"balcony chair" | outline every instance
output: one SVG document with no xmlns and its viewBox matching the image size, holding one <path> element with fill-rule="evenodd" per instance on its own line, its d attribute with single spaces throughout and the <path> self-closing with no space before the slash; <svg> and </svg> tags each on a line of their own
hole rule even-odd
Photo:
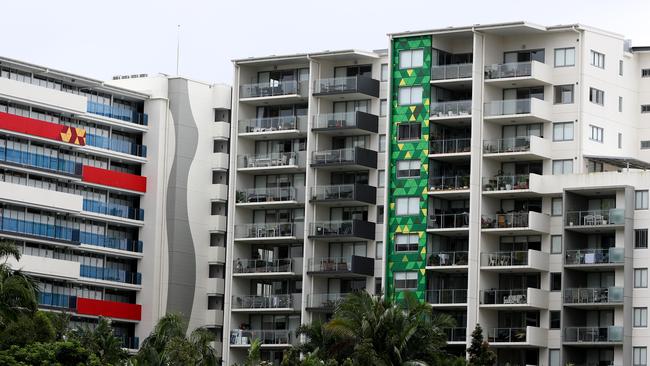
<svg viewBox="0 0 650 366">
<path fill-rule="evenodd" d="M 595 225 L 595 216 L 590 214 L 585 216 L 584 217 L 583 219 L 584 225 Z"/>
</svg>

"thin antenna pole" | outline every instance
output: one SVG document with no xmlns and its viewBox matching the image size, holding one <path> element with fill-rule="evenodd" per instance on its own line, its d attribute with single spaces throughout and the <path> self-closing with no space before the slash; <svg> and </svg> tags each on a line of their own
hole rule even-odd
<svg viewBox="0 0 650 366">
<path fill-rule="evenodd" d="M 176 74 L 178 77 L 179 73 L 179 69 L 180 53 L 180 24 L 178 24 L 177 27 L 177 49 L 176 70 Z"/>
</svg>

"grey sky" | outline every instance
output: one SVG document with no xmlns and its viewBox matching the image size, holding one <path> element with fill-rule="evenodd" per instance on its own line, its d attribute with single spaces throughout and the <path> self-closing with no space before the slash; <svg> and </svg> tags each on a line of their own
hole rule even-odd
<svg viewBox="0 0 650 366">
<path fill-rule="evenodd" d="M 323 0 L 313 1 L 285 0 L 268 1 L 130 0 L 95 1 L 91 0 L 22 0 L 3 2 L 0 26 L 2 55 L 101 79 L 108 79 L 117 74 L 150 73 L 175 73 L 176 45 L 176 25 L 181 23 L 181 75 L 209 82 L 230 82 L 232 75 L 231 59 L 265 55 L 352 48 L 375 49 L 387 47 L 386 34 L 392 32 L 521 20 L 547 25 L 573 23 L 577 22 L 620 33 L 633 40 L 633 45 L 650 45 L 649 0 L 591 0 L 585 1 L 553 0 L 523 1 L 395 0 L 387 1 Z"/>
</svg>

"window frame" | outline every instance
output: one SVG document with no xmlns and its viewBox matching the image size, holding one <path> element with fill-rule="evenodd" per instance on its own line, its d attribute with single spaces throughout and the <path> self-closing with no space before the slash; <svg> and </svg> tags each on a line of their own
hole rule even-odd
<svg viewBox="0 0 650 366">
<path fill-rule="evenodd" d="M 594 104 L 601 105 L 599 106 L 604 106 L 604 91 L 594 87 L 590 87 L 589 90 L 589 101 Z"/>
<path fill-rule="evenodd" d="M 388 108 L 387 99 L 380 99 L 379 110 L 379 117 L 386 117 L 388 113 Z"/>
<path fill-rule="evenodd" d="M 590 49 L 590 65 L 601 69 L 605 69 L 605 64 L 606 66 L 605 59 L 605 54 L 599 52 L 592 49 L 591 51 Z"/>
<path fill-rule="evenodd" d="M 385 82 L 388 81 L 389 75 L 389 67 L 388 63 L 382 63 L 380 67 L 380 80 L 381 82 Z"/>
<path fill-rule="evenodd" d="M 400 106 L 404 106 L 419 105 L 423 104 L 423 94 L 424 90 L 423 86 L 417 85 L 412 86 L 398 87 L 398 101 Z M 402 92 L 408 92 L 409 93 L 408 98 L 408 103 L 403 103 L 403 97 Z M 413 95 L 419 95 L 419 101 L 414 102 Z M 414 93 L 414 90 L 416 90 L 419 89 L 420 93 Z"/>
<path fill-rule="evenodd" d="M 573 174 L 573 159 L 557 159 L 552 161 L 552 175 L 562 175 Z M 561 172 L 557 172 L 555 168 L 556 168 L 556 163 L 562 163 L 562 170 Z M 570 172 L 565 169 L 566 168 L 566 164 L 568 163 L 570 162 L 571 171 Z"/>
<path fill-rule="evenodd" d="M 553 99 L 554 104 L 573 104 L 575 101 L 575 88 L 574 84 L 562 84 L 560 85 L 555 85 L 553 86 L 553 90 L 554 94 Z M 563 93 L 561 89 L 565 87 L 570 87 L 571 89 L 571 96 L 570 101 L 566 102 L 565 103 L 564 98 L 562 98 L 563 94 Z"/>
<path fill-rule="evenodd" d="M 647 328 L 648 324 L 648 308 L 646 307 L 634 307 L 633 310 L 633 327 L 636 328 Z M 637 310 L 638 312 L 639 317 L 637 317 Z"/>
<path fill-rule="evenodd" d="M 575 137 L 575 126 L 574 122 L 570 121 L 572 122 L 557 122 L 553 123 L 553 141 L 556 142 L 560 142 L 573 141 Z M 557 139 L 556 136 L 556 127 L 561 127 L 562 129 L 562 139 Z M 571 138 L 567 140 L 566 136 L 567 126 L 568 126 L 570 125 L 571 134 Z"/>
<path fill-rule="evenodd" d="M 422 162 L 418 159 L 403 159 L 401 160 L 397 160 L 395 165 L 396 169 L 396 179 L 410 179 L 421 176 Z M 408 165 L 407 169 L 401 169 L 400 166 L 405 164 L 409 164 Z M 407 172 L 406 176 L 400 173 L 400 172 Z M 417 165 L 417 169 L 414 168 L 414 165 Z M 417 174 L 414 173 L 417 171 Z"/>
<path fill-rule="evenodd" d="M 551 235 L 550 249 L 550 253 L 553 254 L 562 254 L 563 252 L 563 239 L 562 235 Z M 559 237 L 559 251 L 555 251 L 554 246 L 554 239 L 558 239 Z"/>
<path fill-rule="evenodd" d="M 562 48 L 555 48 L 554 51 L 554 67 L 558 68 L 559 67 L 571 67 L 575 66 L 575 47 L 564 47 Z M 567 51 L 570 50 L 573 52 L 573 62 L 570 64 L 567 63 Z M 558 51 L 560 51 L 563 53 L 562 60 L 563 58 L 563 62 L 562 64 L 558 64 Z"/>
<path fill-rule="evenodd" d="M 551 212 L 551 216 L 562 216 L 563 214 L 563 202 L 562 197 L 553 197 L 552 199 Z M 559 213 L 555 211 L 555 205 L 558 201 L 560 202 L 560 206 L 559 208 L 560 212 Z"/>
<path fill-rule="evenodd" d="M 422 136 L 422 123 L 420 122 L 405 122 L 403 123 L 398 123 L 397 130 L 397 141 L 416 141 L 421 140 Z M 403 138 L 401 135 L 401 127 L 403 126 L 407 126 L 408 124 L 408 138 Z M 413 137 L 413 128 L 414 124 L 418 126 L 418 134 L 417 132 L 418 137 L 416 138 Z"/>
<path fill-rule="evenodd" d="M 635 210 L 648 210 L 649 206 L 649 199 L 650 195 L 648 190 L 636 190 L 635 193 Z M 640 199 L 639 201 L 639 197 L 640 195 Z M 641 205 L 638 204 L 640 203 Z"/>
<path fill-rule="evenodd" d="M 632 366 L 647 366 L 647 346 L 634 346 L 633 349 L 633 362 Z M 637 360 L 637 350 L 638 352 L 638 363 Z"/>
<path fill-rule="evenodd" d="M 634 288 L 648 288 L 647 279 L 648 272 L 648 268 L 634 268 L 633 283 L 634 281 Z M 639 281 L 637 284 L 637 272 L 639 275 Z"/>
<path fill-rule="evenodd" d="M 420 237 L 419 233 L 415 232 L 411 232 L 407 233 L 395 233 L 393 238 L 394 246 L 394 250 L 396 253 L 415 252 L 419 251 L 419 241 Z M 406 243 L 398 243 L 398 238 L 407 237 Z M 415 237 L 415 243 L 410 241 Z M 405 247 L 405 249 L 398 249 L 402 247 Z"/>
<path fill-rule="evenodd" d="M 634 229 L 634 249 L 648 249 L 648 229 L 646 228 L 641 228 L 637 229 Z"/>
<path fill-rule="evenodd" d="M 393 283 L 395 291 L 408 291 L 417 290 L 418 274 L 414 271 L 395 271 L 394 274 Z M 406 286 L 410 284 L 409 281 L 415 281 L 415 287 Z M 398 281 L 403 281 L 404 287 L 398 286 Z M 404 279 L 398 277 L 402 277 L 403 274 Z M 414 279 L 409 277 L 416 277 Z"/>
<path fill-rule="evenodd" d="M 590 124 L 589 127 L 589 140 L 592 141 L 600 143 L 604 143 L 604 129 L 601 127 L 594 125 Z"/>
<path fill-rule="evenodd" d="M 416 196 L 405 196 L 403 197 L 397 197 L 395 205 L 395 215 L 400 217 L 411 216 L 415 216 L 419 215 L 420 211 L 420 197 Z M 406 199 L 406 213 L 399 213 L 399 202 L 404 202 Z M 412 203 L 417 201 L 416 210 L 410 211 Z"/>
<path fill-rule="evenodd" d="M 562 291 L 562 272 L 551 272 L 549 276 L 550 284 L 549 288 L 551 292 L 555 292 Z M 559 289 L 554 286 L 556 284 L 554 280 L 556 279 L 559 278 Z"/>
<path fill-rule="evenodd" d="M 424 61 L 424 48 L 417 48 L 415 49 L 411 49 L 403 50 L 399 51 L 398 59 L 398 65 L 400 70 L 405 70 L 410 69 L 419 68 L 423 67 Z M 419 65 L 415 65 L 414 62 L 415 59 L 414 56 L 416 53 L 421 55 L 419 61 Z M 403 56 L 407 56 L 405 55 L 409 55 L 409 61 L 407 66 L 403 62 Z"/>
</svg>

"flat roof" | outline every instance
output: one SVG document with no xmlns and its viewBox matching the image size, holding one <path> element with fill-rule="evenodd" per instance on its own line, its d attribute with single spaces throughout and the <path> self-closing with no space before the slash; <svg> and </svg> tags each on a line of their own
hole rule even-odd
<svg viewBox="0 0 650 366">
<path fill-rule="evenodd" d="M 354 49 L 347 49 L 345 50 L 336 50 L 332 51 L 328 50 L 315 52 L 281 55 L 273 55 L 257 57 L 252 57 L 230 60 L 236 64 L 251 64 L 274 61 L 290 62 L 295 61 L 305 61 L 312 57 L 350 57 L 357 56 L 373 58 L 377 58 L 382 56 L 388 54 L 388 49 L 382 49 L 369 51 Z"/>
</svg>

